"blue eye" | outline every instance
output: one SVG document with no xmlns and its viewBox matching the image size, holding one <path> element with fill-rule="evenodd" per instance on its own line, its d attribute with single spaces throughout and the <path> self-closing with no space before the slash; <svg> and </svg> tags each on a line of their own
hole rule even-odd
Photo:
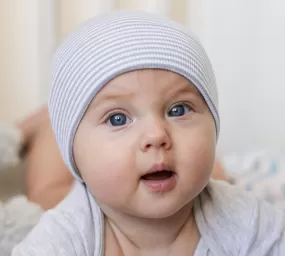
<svg viewBox="0 0 285 256">
<path fill-rule="evenodd" d="M 169 116 L 173 117 L 177 117 L 182 116 L 190 112 L 191 110 L 192 109 L 188 106 L 184 104 L 181 104 L 177 105 L 171 108 L 171 109 L 168 113 Z"/>
<path fill-rule="evenodd" d="M 108 120 L 108 124 L 109 123 L 113 126 L 122 126 L 126 124 L 128 120 L 128 117 L 124 114 L 120 113 L 116 113 L 116 114 L 111 115 Z"/>
</svg>

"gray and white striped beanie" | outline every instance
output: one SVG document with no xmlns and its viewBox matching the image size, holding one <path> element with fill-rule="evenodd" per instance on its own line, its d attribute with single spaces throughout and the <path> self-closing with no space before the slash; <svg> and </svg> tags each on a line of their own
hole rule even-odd
<svg viewBox="0 0 285 256">
<path fill-rule="evenodd" d="M 194 35 L 181 25 L 165 17 L 140 11 L 114 11 L 90 20 L 80 26 L 64 41 L 55 54 L 52 69 L 52 86 L 49 103 L 49 109 L 51 122 L 62 157 L 75 178 L 81 180 L 73 156 L 73 140 L 79 124 L 87 108 L 100 89 L 113 78 L 125 72 L 141 69 L 163 69 L 175 72 L 190 80 L 198 89 L 205 100 L 212 114 L 216 126 L 217 136 L 219 131 L 218 99 L 215 79 L 211 64 L 203 48 Z"/>
</svg>

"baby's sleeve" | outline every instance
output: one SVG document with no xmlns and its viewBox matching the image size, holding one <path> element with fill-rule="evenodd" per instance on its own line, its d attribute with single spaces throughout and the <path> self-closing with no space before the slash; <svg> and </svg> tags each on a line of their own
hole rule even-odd
<svg viewBox="0 0 285 256">
<path fill-rule="evenodd" d="M 12 252 L 12 256 L 74 256 L 79 256 L 83 255 L 88 256 L 94 255 L 94 225 L 88 199 L 85 188 L 82 184 L 75 182 L 68 196 L 55 208 L 44 213 L 38 223 L 23 241 L 16 246 Z"/>
<path fill-rule="evenodd" d="M 275 256 L 281 256 L 285 255 L 285 210 L 277 208 L 270 204 L 263 201 L 259 201 L 254 216 L 252 220 L 253 224 L 253 235 L 250 240 L 248 250 L 245 255 L 253 255 L 268 256 L 266 255 Z"/>
<path fill-rule="evenodd" d="M 280 210 L 279 212 L 278 210 L 277 216 L 272 215 L 271 217 L 270 215 L 267 217 L 271 219 L 275 217 L 275 226 L 274 224 L 276 231 L 276 236 L 273 232 L 272 235 L 272 251 L 269 255 L 277 256 L 281 256 L 285 255 L 285 209 Z M 269 240 L 270 240 L 270 234 L 266 233 L 264 236 L 264 241 Z"/>
<path fill-rule="evenodd" d="M 22 242 L 15 247 L 12 253 L 12 256 L 39 256 L 37 255 L 46 256 L 51 256 L 49 255 L 58 256 L 70 256 L 89 255 L 84 250 L 84 246 L 83 241 L 76 227 L 69 217 L 55 211 L 51 211 L 44 214 L 38 224 L 28 235 Z"/>
<path fill-rule="evenodd" d="M 203 193 L 200 197 L 200 202 L 204 203 L 202 210 L 196 214 L 196 220 L 202 236 L 206 237 L 210 251 L 218 255 L 251 256 L 285 256 L 285 209 L 282 209 L 263 200 L 259 200 L 251 193 L 239 189 L 223 182 L 211 182 L 208 187 L 207 193 Z"/>
</svg>

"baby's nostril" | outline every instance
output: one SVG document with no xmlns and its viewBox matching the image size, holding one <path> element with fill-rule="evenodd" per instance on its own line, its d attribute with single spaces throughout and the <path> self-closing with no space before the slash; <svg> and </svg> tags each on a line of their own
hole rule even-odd
<svg viewBox="0 0 285 256">
<path fill-rule="evenodd" d="M 146 149 L 149 149 L 151 146 L 151 144 L 147 144 L 146 147 Z"/>
</svg>

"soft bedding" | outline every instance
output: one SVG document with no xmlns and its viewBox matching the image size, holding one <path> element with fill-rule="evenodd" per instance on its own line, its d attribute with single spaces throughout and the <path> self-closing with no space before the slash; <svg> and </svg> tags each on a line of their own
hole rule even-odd
<svg viewBox="0 0 285 256">
<path fill-rule="evenodd" d="M 278 150 L 262 150 L 258 151 L 232 154 L 222 158 L 222 162 L 228 175 L 234 184 L 239 187 L 255 194 L 259 198 L 264 199 L 271 203 L 284 207 L 285 207 L 285 153 Z"/>
</svg>

